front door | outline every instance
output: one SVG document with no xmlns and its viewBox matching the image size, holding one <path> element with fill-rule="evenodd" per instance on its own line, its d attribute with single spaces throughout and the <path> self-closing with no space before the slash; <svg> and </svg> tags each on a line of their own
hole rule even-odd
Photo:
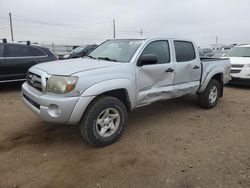
<svg viewBox="0 0 250 188">
<path fill-rule="evenodd" d="M 173 84 L 174 78 L 174 62 L 171 60 L 169 42 L 166 40 L 159 41 L 155 41 L 148 44 L 144 49 L 141 56 L 147 54 L 154 54 L 159 58 L 156 64 L 147 65 L 139 66 L 137 68 L 137 89 L 138 93 L 137 100 L 137 105 L 142 105 L 146 104 L 162 99 L 170 98 L 171 92 L 171 88 Z"/>
</svg>

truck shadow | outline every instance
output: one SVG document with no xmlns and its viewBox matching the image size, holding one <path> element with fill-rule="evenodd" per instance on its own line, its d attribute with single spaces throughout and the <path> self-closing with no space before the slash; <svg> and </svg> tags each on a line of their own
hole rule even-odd
<svg viewBox="0 0 250 188">
<path fill-rule="evenodd" d="M 77 146 L 87 148 L 93 148 L 82 137 L 79 131 L 79 125 L 63 125 L 47 123 L 40 121 L 33 124 L 28 126 L 30 127 L 25 129 L 20 132 L 15 132 L 10 135 L 4 140 L 0 144 L 0 152 L 13 149 L 22 146 L 39 146 L 39 148 L 44 147 L 60 145 L 65 145 L 75 147 Z M 197 97 L 194 95 L 188 95 L 183 97 L 175 99 L 157 102 L 150 105 L 146 106 L 136 109 L 129 114 L 129 120 L 126 126 L 124 133 L 128 131 L 138 131 L 140 132 L 144 130 L 144 126 L 153 115 L 155 118 L 160 117 L 166 119 L 171 118 L 171 114 L 181 111 L 186 112 L 190 109 L 200 109 L 197 105 Z M 129 136 L 129 134 L 125 134 L 125 136 Z M 156 126 L 153 123 L 152 126 Z"/>
<path fill-rule="evenodd" d="M 232 84 L 228 84 L 225 86 L 229 88 L 242 89 L 249 90 L 250 89 L 250 85 L 242 85 Z"/>
<path fill-rule="evenodd" d="M 197 110 L 198 114 L 201 109 L 198 104 L 196 95 L 195 95 L 190 94 L 185 96 L 173 99 L 160 101 L 154 103 L 134 110 L 134 111 L 129 114 L 129 121 L 127 127 L 129 129 L 134 129 L 134 127 L 138 127 L 137 125 L 135 126 L 139 121 L 142 126 L 146 123 L 152 118 L 156 119 L 161 118 L 165 119 L 172 118 L 172 115 L 177 113 L 180 114 L 184 114 L 190 112 L 188 111 L 192 111 L 195 113 Z"/>
<path fill-rule="evenodd" d="M 18 147 L 23 146 L 39 146 L 39 148 L 51 146 L 56 145 L 61 145 L 63 144 L 80 146 L 84 145 L 86 147 L 90 147 L 87 143 L 83 141 L 83 139 L 80 134 L 78 126 L 68 125 L 63 125 L 53 124 L 42 122 L 37 122 L 39 123 L 32 124 L 34 125 L 30 128 L 22 130 L 22 132 L 16 132 L 11 134 L 7 139 L 3 140 L 0 144 L 0 152 L 2 151 L 11 150 Z"/>
</svg>

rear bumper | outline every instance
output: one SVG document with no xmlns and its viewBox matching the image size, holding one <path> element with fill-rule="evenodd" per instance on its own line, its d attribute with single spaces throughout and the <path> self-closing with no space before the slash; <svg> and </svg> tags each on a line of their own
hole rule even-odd
<svg viewBox="0 0 250 188">
<path fill-rule="evenodd" d="M 52 95 L 44 94 L 41 93 L 32 87 L 31 87 L 25 82 L 22 86 L 22 99 L 26 106 L 36 114 L 43 120 L 49 122 L 53 122 L 67 124 L 75 124 L 79 122 L 86 108 L 90 102 L 94 97 L 68 97 Z"/>
</svg>

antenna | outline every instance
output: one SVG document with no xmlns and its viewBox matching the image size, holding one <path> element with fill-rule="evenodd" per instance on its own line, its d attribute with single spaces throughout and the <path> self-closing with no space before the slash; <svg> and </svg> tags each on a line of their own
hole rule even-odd
<svg viewBox="0 0 250 188">
<path fill-rule="evenodd" d="M 113 37 L 115 40 L 116 36 L 116 32 L 115 23 L 115 19 L 113 19 Z"/>
<path fill-rule="evenodd" d="M 219 39 L 217 35 L 215 39 L 216 39 L 216 44 L 218 44 L 218 41 Z"/>
<path fill-rule="evenodd" d="M 13 30 L 12 22 L 12 18 L 11 13 L 9 13 L 10 25 L 11 32 L 11 36 L 12 42 L 14 41 Z"/>
</svg>

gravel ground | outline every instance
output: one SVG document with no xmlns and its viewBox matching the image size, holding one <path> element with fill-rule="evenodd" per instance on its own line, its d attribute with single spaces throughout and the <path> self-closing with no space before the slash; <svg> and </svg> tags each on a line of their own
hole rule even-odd
<svg viewBox="0 0 250 188">
<path fill-rule="evenodd" d="M 0 187 L 122 187 L 181 187 L 186 188 L 201 187 L 216 187 L 234 188 L 241 187 L 250 188 L 250 87 L 226 87 L 224 96 L 216 108 L 209 110 L 198 108 L 196 96 L 190 95 L 177 99 L 155 103 L 135 110 L 129 114 L 129 121 L 122 137 L 117 143 L 103 148 L 95 148 L 89 145 L 82 139 L 77 126 L 60 125 L 43 122 L 24 106 L 20 98 L 20 84 L 0 85 Z"/>
</svg>

